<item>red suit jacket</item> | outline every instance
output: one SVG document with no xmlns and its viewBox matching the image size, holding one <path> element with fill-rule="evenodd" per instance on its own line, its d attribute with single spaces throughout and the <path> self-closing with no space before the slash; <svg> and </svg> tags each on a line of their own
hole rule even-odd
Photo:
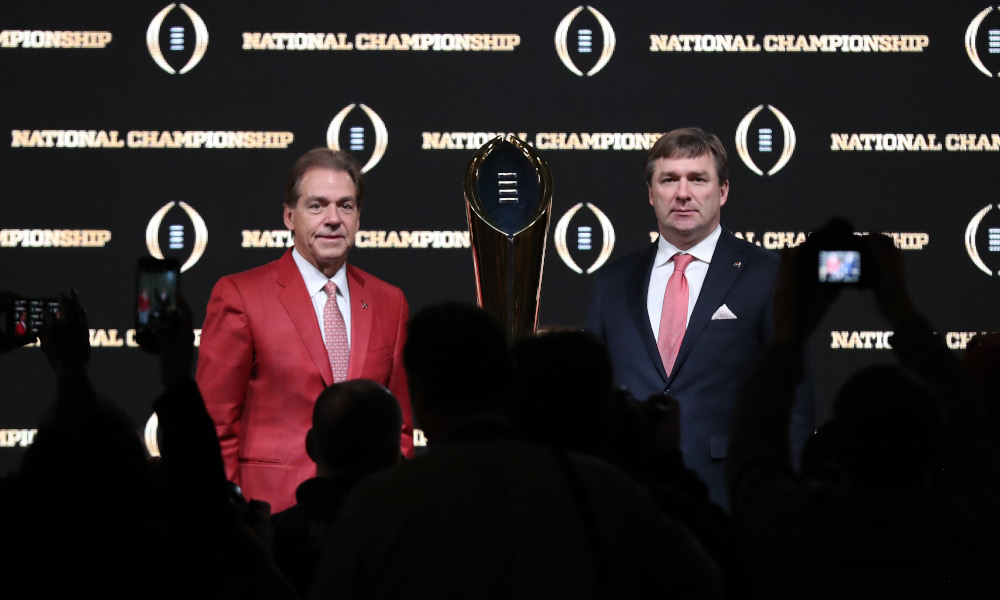
<svg viewBox="0 0 1000 600">
<path fill-rule="evenodd" d="M 217 431 L 228 478 L 242 487 L 245 497 L 268 501 L 274 513 L 294 505 L 296 487 L 306 479 L 315 476 L 316 468 L 305 452 L 305 435 L 311 426 L 313 405 L 320 392 L 334 381 L 316 314 L 301 275 L 289 250 L 278 260 L 252 270 L 221 278 L 211 293 L 200 341 L 197 382 Z M 409 309 L 401 290 L 349 265 L 347 271 L 351 304 L 351 341 L 348 379 L 367 378 L 384 384 L 398 399 L 403 415 L 401 441 L 405 455 L 412 456 L 412 418 L 402 358 Z"/>
</svg>

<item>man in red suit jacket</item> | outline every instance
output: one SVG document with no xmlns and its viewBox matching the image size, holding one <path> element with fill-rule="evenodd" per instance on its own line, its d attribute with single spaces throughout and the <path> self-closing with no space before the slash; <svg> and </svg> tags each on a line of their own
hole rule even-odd
<svg viewBox="0 0 1000 600">
<path fill-rule="evenodd" d="M 401 290 L 345 263 L 357 232 L 364 191 L 359 163 L 348 153 L 318 148 L 304 154 L 293 167 L 285 189 L 284 222 L 293 233 L 294 248 L 275 261 L 252 270 L 221 278 L 212 291 L 202 332 L 196 379 L 217 429 L 228 478 L 239 485 L 247 498 L 268 501 L 274 513 L 294 505 L 296 486 L 315 475 L 315 465 L 305 453 L 305 437 L 311 423 L 314 403 L 322 390 L 336 382 L 325 339 L 333 336 L 323 325 L 328 293 L 324 290 L 327 280 L 337 284 L 337 292 L 328 299 L 338 304 L 345 323 L 350 352 L 346 379 L 369 378 L 386 386 L 399 401 L 403 415 L 401 445 L 406 456 L 413 456 L 412 419 L 402 357 L 409 308 Z"/>
</svg>

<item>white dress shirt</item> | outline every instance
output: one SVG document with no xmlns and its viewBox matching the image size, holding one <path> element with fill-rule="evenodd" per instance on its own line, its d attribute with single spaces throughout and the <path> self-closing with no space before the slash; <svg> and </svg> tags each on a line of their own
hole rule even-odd
<svg viewBox="0 0 1000 600">
<path fill-rule="evenodd" d="M 687 314 L 688 323 L 704 283 L 707 272 L 718 241 L 721 235 L 721 225 L 718 225 L 706 238 L 685 252 L 680 250 L 660 236 L 656 255 L 650 277 L 647 298 L 647 309 L 654 337 L 658 337 L 665 290 L 669 279 L 674 270 L 673 256 L 678 253 L 691 254 L 694 258 L 685 270 L 685 277 L 688 283 L 689 295 Z"/>
<path fill-rule="evenodd" d="M 346 263 L 329 279 L 313 265 L 306 260 L 294 247 L 291 254 L 302 276 L 313 305 L 320 330 L 326 343 L 326 335 L 323 314 L 327 299 L 327 295 L 324 289 L 327 281 L 333 281 L 337 288 L 336 300 L 346 326 L 348 344 L 350 348 L 351 336 L 351 308 L 349 287 L 346 275 Z"/>
</svg>

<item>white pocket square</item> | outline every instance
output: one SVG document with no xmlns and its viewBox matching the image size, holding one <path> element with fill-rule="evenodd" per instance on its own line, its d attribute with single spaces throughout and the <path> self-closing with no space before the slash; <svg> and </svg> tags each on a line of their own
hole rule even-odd
<svg viewBox="0 0 1000 600">
<path fill-rule="evenodd" d="M 737 319 L 737 316 L 724 304 L 718 308 L 711 318 L 713 320 L 730 320 Z"/>
</svg>

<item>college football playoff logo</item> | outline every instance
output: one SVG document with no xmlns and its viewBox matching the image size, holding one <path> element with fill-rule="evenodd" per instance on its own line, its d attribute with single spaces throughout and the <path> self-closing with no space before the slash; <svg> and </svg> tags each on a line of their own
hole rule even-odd
<svg viewBox="0 0 1000 600">
<path fill-rule="evenodd" d="M 153 258 L 163 259 L 165 255 L 163 247 L 167 248 L 166 255 L 174 256 L 182 263 L 181 272 L 185 272 L 196 264 L 205 251 L 208 235 L 206 224 L 199 214 L 189 205 L 183 202 L 169 202 L 158 210 L 148 223 L 146 231 L 146 242 L 148 251 Z M 181 210 L 168 215 L 175 206 L 179 206 Z"/>
<path fill-rule="evenodd" d="M 345 149 L 356 156 L 363 164 L 362 172 L 366 173 L 376 165 L 385 154 L 388 140 L 387 127 L 376 112 L 364 104 L 356 104 L 352 103 L 341 110 L 330 123 L 327 132 L 327 144 L 330 149 L 337 150 Z M 351 113 L 356 106 L 361 109 L 360 113 Z M 359 117 L 363 114 L 367 119 Z M 364 156 L 368 157 L 366 162 Z"/>
<path fill-rule="evenodd" d="M 143 434 L 144 442 L 150 457 L 155 458 L 161 457 L 158 445 L 158 415 L 154 412 L 147 421 Z"/>
<path fill-rule="evenodd" d="M 985 32 L 981 33 L 983 23 L 993 10 L 993 6 L 988 6 L 974 17 L 967 28 L 965 36 L 965 45 L 966 51 L 973 65 L 981 72 L 990 77 L 994 76 L 983 60 L 980 50 L 985 49 L 985 56 L 989 57 L 996 54 L 1000 54 L 1000 28 L 985 28 Z M 994 69 L 998 68 L 997 61 L 992 60 Z"/>
<path fill-rule="evenodd" d="M 594 205 L 587 203 L 579 203 L 571 208 L 558 222 L 554 232 L 554 241 L 558 255 L 568 267 L 577 273 L 593 273 L 606 263 L 613 251 L 615 240 L 614 228 L 605 214 Z M 591 265 L 585 269 L 579 266 L 578 260 Z M 595 239 L 596 232 L 600 232 L 600 240 Z M 587 208 L 590 211 L 578 212 L 583 208 Z"/>
<path fill-rule="evenodd" d="M 796 143 L 795 131 L 787 117 L 775 107 L 767 105 L 768 113 L 760 114 L 766 105 L 758 105 L 743 118 L 737 129 L 735 142 L 738 154 L 746 166 L 756 174 L 763 176 L 764 172 L 757 163 L 774 162 L 766 173 L 769 177 L 781 170 L 789 161 L 794 151 Z M 775 137 L 780 130 L 781 138 L 781 149 L 778 153 Z M 751 133 L 751 125 L 756 126 Z"/>
<path fill-rule="evenodd" d="M 969 256 L 977 268 L 990 276 L 999 275 L 1000 256 L 1000 219 L 993 218 L 995 226 L 988 226 L 983 227 L 983 223 L 987 216 L 993 208 L 992 204 L 986 206 L 975 215 L 969 223 L 965 232 L 965 245 Z M 981 250 L 985 248 L 988 260 L 984 260 Z M 994 218 L 998 213 L 993 213 Z"/>
<path fill-rule="evenodd" d="M 563 18 L 556 29 L 555 44 L 557 54 L 562 62 L 570 71 L 579 76 L 583 76 L 586 69 L 586 76 L 593 76 L 607 65 L 615 49 L 616 42 L 614 30 L 604 15 L 591 6 L 578 6 Z M 601 48 L 595 50 L 595 38 L 594 33 L 599 28 L 601 32 Z M 572 34 L 570 29 L 575 25 Z M 580 14 L 586 8 L 586 13 Z"/>
<path fill-rule="evenodd" d="M 185 4 L 172 3 L 160 11 L 150 23 L 146 33 L 147 48 L 156 64 L 169 74 L 185 74 L 194 68 L 203 58 L 208 46 L 208 31 L 203 21 L 195 11 Z M 180 11 L 173 12 L 174 7 L 180 7 Z M 163 47 L 167 47 L 167 55 L 163 51 Z M 181 66 L 175 67 L 171 62 Z"/>
</svg>

